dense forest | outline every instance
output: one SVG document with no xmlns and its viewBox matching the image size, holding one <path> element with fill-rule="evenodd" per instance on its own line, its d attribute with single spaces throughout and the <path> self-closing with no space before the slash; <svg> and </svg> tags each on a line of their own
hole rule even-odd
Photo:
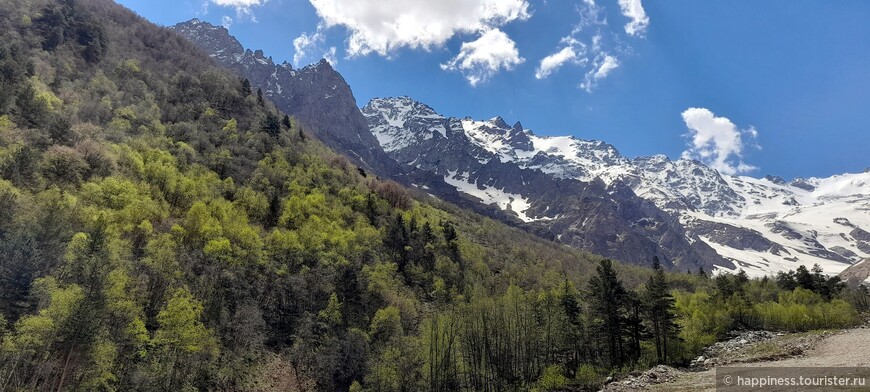
<svg viewBox="0 0 870 392">
<path fill-rule="evenodd" d="M 803 330 L 851 326 L 867 307 L 867 293 L 804 267 L 772 279 L 750 280 L 743 274 L 672 273 L 650 259 L 648 269 L 628 266 L 548 242 L 368 174 L 330 151 L 243 81 L 220 69 L 186 41 L 107 0 L 8 0 L 0 3 L 0 391 L 130 390 L 373 391 L 487 391 L 596 389 L 607 376 L 659 363 L 684 364 L 703 348 L 737 328 Z"/>
</svg>

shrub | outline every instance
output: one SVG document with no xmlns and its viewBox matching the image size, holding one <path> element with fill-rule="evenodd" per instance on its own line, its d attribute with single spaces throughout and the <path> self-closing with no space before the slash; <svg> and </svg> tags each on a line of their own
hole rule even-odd
<svg viewBox="0 0 870 392">
<path fill-rule="evenodd" d="M 393 207 L 408 210 L 411 206 L 411 198 L 407 191 L 400 185 L 392 181 L 387 180 L 385 181 L 374 181 L 370 183 L 371 189 L 380 197 L 388 202 Z"/>
<path fill-rule="evenodd" d="M 561 366 L 555 365 L 551 365 L 546 368 L 538 383 L 539 385 L 539 390 L 546 391 L 558 390 L 565 387 L 569 381 L 564 375 L 564 370 Z"/>
<path fill-rule="evenodd" d="M 60 183 L 76 185 L 81 182 L 89 168 L 87 163 L 79 153 L 70 147 L 56 145 L 48 149 L 43 155 L 43 161 L 41 167 L 41 173 L 48 181 Z"/>
<path fill-rule="evenodd" d="M 582 364 L 577 370 L 575 377 L 575 381 L 581 388 L 592 390 L 597 389 L 601 384 L 601 377 L 595 367 L 590 364 Z"/>
</svg>

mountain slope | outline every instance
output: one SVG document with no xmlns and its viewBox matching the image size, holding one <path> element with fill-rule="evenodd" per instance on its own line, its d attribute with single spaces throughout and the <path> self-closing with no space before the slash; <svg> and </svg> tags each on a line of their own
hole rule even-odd
<svg viewBox="0 0 870 392">
<path fill-rule="evenodd" d="M 600 257 L 570 249 L 426 197 L 414 200 L 402 186 L 366 175 L 294 124 L 281 124 L 282 113 L 181 36 L 147 22 L 121 6 L 106 0 L 50 1 L 11 0 L 0 3 L 0 309 L 0 390 L 33 391 L 82 390 L 162 391 L 187 390 L 344 390 L 379 375 L 379 366 L 397 366 L 384 352 L 414 359 L 423 340 L 418 333 L 437 307 L 448 308 L 513 288 L 545 292 L 561 284 L 584 285 Z M 643 269 L 617 265 L 623 280 L 633 287 L 648 277 Z M 408 374 L 422 374 L 422 364 L 410 363 Z"/>
<path fill-rule="evenodd" d="M 385 150 L 396 153 L 409 135 L 401 135 L 393 141 L 388 134 L 370 132 L 366 119 L 355 106 L 349 86 L 325 61 L 296 71 L 288 64 L 276 65 L 260 51 L 245 50 L 224 28 L 194 20 L 171 27 L 204 50 L 220 64 L 247 78 L 282 109 L 295 115 L 329 145 L 355 161 L 365 163 L 380 176 L 394 179 L 408 185 L 412 184 L 437 197 L 520 227 L 547 239 L 557 239 L 566 244 L 616 259 L 643 264 L 658 256 L 666 266 L 696 269 L 699 265 L 711 270 L 713 264 L 729 265 L 702 242 L 692 243 L 677 222 L 664 214 L 654 205 L 625 192 L 616 198 L 591 176 L 580 181 L 573 177 L 555 178 L 518 167 L 503 155 L 499 155 L 502 160 L 490 160 L 498 151 L 486 150 L 489 129 L 485 124 L 450 122 L 425 107 L 419 105 L 395 110 L 415 110 L 412 116 L 409 112 L 396 113 L 394 118 L 413 118 L 419 121 L 419 136 L 427 141 L 425 150 L 436 160 L 442 157 L 455 161 L 450 175 L 436 165 L 411 164 L 414 158 L 386 155 Z M 562 189 L 531 205 L 517 194 L 513 182 L 508 189 L 489 180 L 509 172 L 511 176 L 536 185 L 536 190 Z M 449 136 L 464 125 L 476 129 L 474 150 L 459 152 L 472 144 L 463 142 L 458 145 Z M 570 218 L 551 224 L 533 224 L 538 220 L 547 220 L 556 214 Z M 513 144 L 530 144 L 520 126 Z M 655 226 L 644 223 L 655 220 Z M 464 174 L 473 172 L 473 179 Z"/>
<path fill-rule="evenodd" d="M 589 388 L 590 379 L 574 381 L 571 369 L 593 369 L 601 375 L 625 371 L 654 356 L 654 339 L 635 332 L 656 323 L 655 313 L 636 310 L 667 301 L 670 288 L 679 288 L 675 325 L 696 325 L 690 330 L 658 333 L 676 343 L 713 341 L 724 325 L 737 325 L 736 315 L 755 323 L 740 326 L 815 328 L 843 327 L 857 323 L 856 309 L 839 299 L 826 301 L 837 281 L 813 280 L 812 292 L 798 292 L 805 304 L 771 302 L 769 298 L 794 298 L 769 281 L 750 281 L 734 276 L 716 280 L 615 263 L 537 237 L 423 194 L 415 200 L 405 187 L 369 176 L 314 138 L 305 136 L 295 122 L 282 123 L 283 113 L 180 36 L 106 0 L 11 0 L 0 3 L 0 220 L 0 390 L 21 391 L 419 391 L 524 390 L 561 383 L 566 388 Z M 676 348 L 671 363 L 684 362 L 698 354 L 698 344 Z M 799 307 L 802 316 L 796 324 L 788 312 L 758 312 L 783 305 Z M 735 302 L 717 287 L 748 294 Z"/>
<path fill-rule="evenodd" d="M 493 205 L 523 221 L 527 227 L 544 229 L 561 242 L 617 259 L 636 262 L 658 257 L 671 267 L 712 269 L 713 265 L 731 266 L 730 262 L 717 256 L 709 246 L 685 232 L 677 220 L 649 201 L 638 197 L 627 187 L 613 181 L 607 183 L 598 178 L 604 174 L 614 177 L 637 175 L 635 168 L 610 145 L 567 138 L 543 138 L 525 130 L 520 123 L 510 126 L 500 118 L 483 121 L 443 117 L 426 105 L 405 97 L 391 99 L 374 99 L 362 109 L 373 132 L 386 151 L 400 163 L 435 173 L 459 191 L 474 196 L 483 204 Z M 625 168 L 624 172 L 612 171 L 613 166 Z"/>
<path fill-rule="evenodd" d="M 342 76 L 325 60 L 295 71 L 289 63 L 276 64 L 260 50 L 255 51 L 247 50 L 223 27 L 195 19 L 169 27 L 192 42 L 209 55 L 219 64 L 248 79 L 253 87 L 261 89 L 264 96 L 285 112 L 292 115 L 305 125 L 307 131 L 314 133 L 324 143 L 347 156 L 355 162 L 388 177 L 402 178 L 403 170 L 384 153 L 381 147 L 368 129 L 368 125 L 356 106 L 356 101 L 350 88 Z"/>
<path fill-rule="evenodd" d="M 564 184 L 576 180 L 596 185 L 613 200 L 636 207 L 622 209 L 617 218 L 635 227 L 667 226 L 668 230 L 654 232 L 663 247 L 687 247 L 684 240 L 719 268 L 733 271 L 741 267 L 754 277 L 792 269 L 800 265 L 818 264 L 833 274 L 870 254 L 865 233 L 870 224 L 870 173 L 840 175 L 825 179 L 797 179 L 789 183 L 775 177 L 760 179 L 737 176 L 724 176 L 697 161 L 682 159 L 673 161 L 662 155 L 627 159 L 609 144 L 570 137 L 538 136 L 518 123 L 510 127 L 501 117 L 483 121 L 442 117 L 430 107 L 406 97 L 372 100 L 362 109 L 374 134 L 387 152 L 399 162 L 438 173 L 459 190 L 477 196 L 481 201 L 515 213 L 529 224 L 548 227 L 565 242 L 580 247 L 596 246 L 583 240 L 572 240 L 572 233 L 601 222 L 587 220 L 588 214 L 566 214 L 565 209 L 589 204 L 566 195 L 579 194 L 578 189 L 565 189 Z M 633 202 L 635 195 L 655 206 Z M 617 225 L 614 234 L 631 230 Z M 593 248 L 605 255 L 613 252 L 600 248 Z M 597 205 L 596 211 L 608 210 L 605 205 Z M 609 241 L 598 236 L 594 241 Z"/>
</svg>

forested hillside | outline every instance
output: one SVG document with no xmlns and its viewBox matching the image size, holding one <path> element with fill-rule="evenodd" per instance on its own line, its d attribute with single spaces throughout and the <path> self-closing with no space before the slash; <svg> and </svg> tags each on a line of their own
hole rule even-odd
<svg viewBox="0 0 870 392">
<path fill-rule="evenodd" d="M 659 268 L 649 270 L 617 264 L 540 239 L 377 178 L 328 150 L 241 80 L 220 69 L 188 42 L 107 0 L 51 1 L 10 0 L 0 3 L 0 391 L 112 390 L 407 391 L 563 389 L 597 386 L 608 374 L 657 362 L 681 362 L 733 327 L 760 326 L 799 329 L 852 325 L 865 295 L 805 270 L 779 280 L 749 281 L 740 276 L 667 275 Z"/>
</svg>

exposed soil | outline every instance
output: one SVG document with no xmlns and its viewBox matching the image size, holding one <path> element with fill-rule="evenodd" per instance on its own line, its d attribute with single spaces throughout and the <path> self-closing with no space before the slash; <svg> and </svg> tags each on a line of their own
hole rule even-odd
<svg viewBox="0 0 870 392">
<path fill-rule="evenodd" d="M 778 367 L 870 367 L 870 328 L 862 327 L 836 332 L 818 332 L 798 334 L 765 334 L 766 338 L 757 338 L 758 333 L 753 333 L 756 341 L 743 343 L 745 336 L 739 336 L 727 342 L 717 343 L 718 350 L 708 351 L 709 356 L 693 362 L 694 367 L 689 369 L 677 369 L 666 367 L 655 368 L 643 373 L 646 376 L 637 376 L 615 381 L 605 386 L 604 391 L 610 392 L 647 391 L 710 391 L 715 392 L 715 367 L 724 365 L 733 366 Z"/>
</svg>

